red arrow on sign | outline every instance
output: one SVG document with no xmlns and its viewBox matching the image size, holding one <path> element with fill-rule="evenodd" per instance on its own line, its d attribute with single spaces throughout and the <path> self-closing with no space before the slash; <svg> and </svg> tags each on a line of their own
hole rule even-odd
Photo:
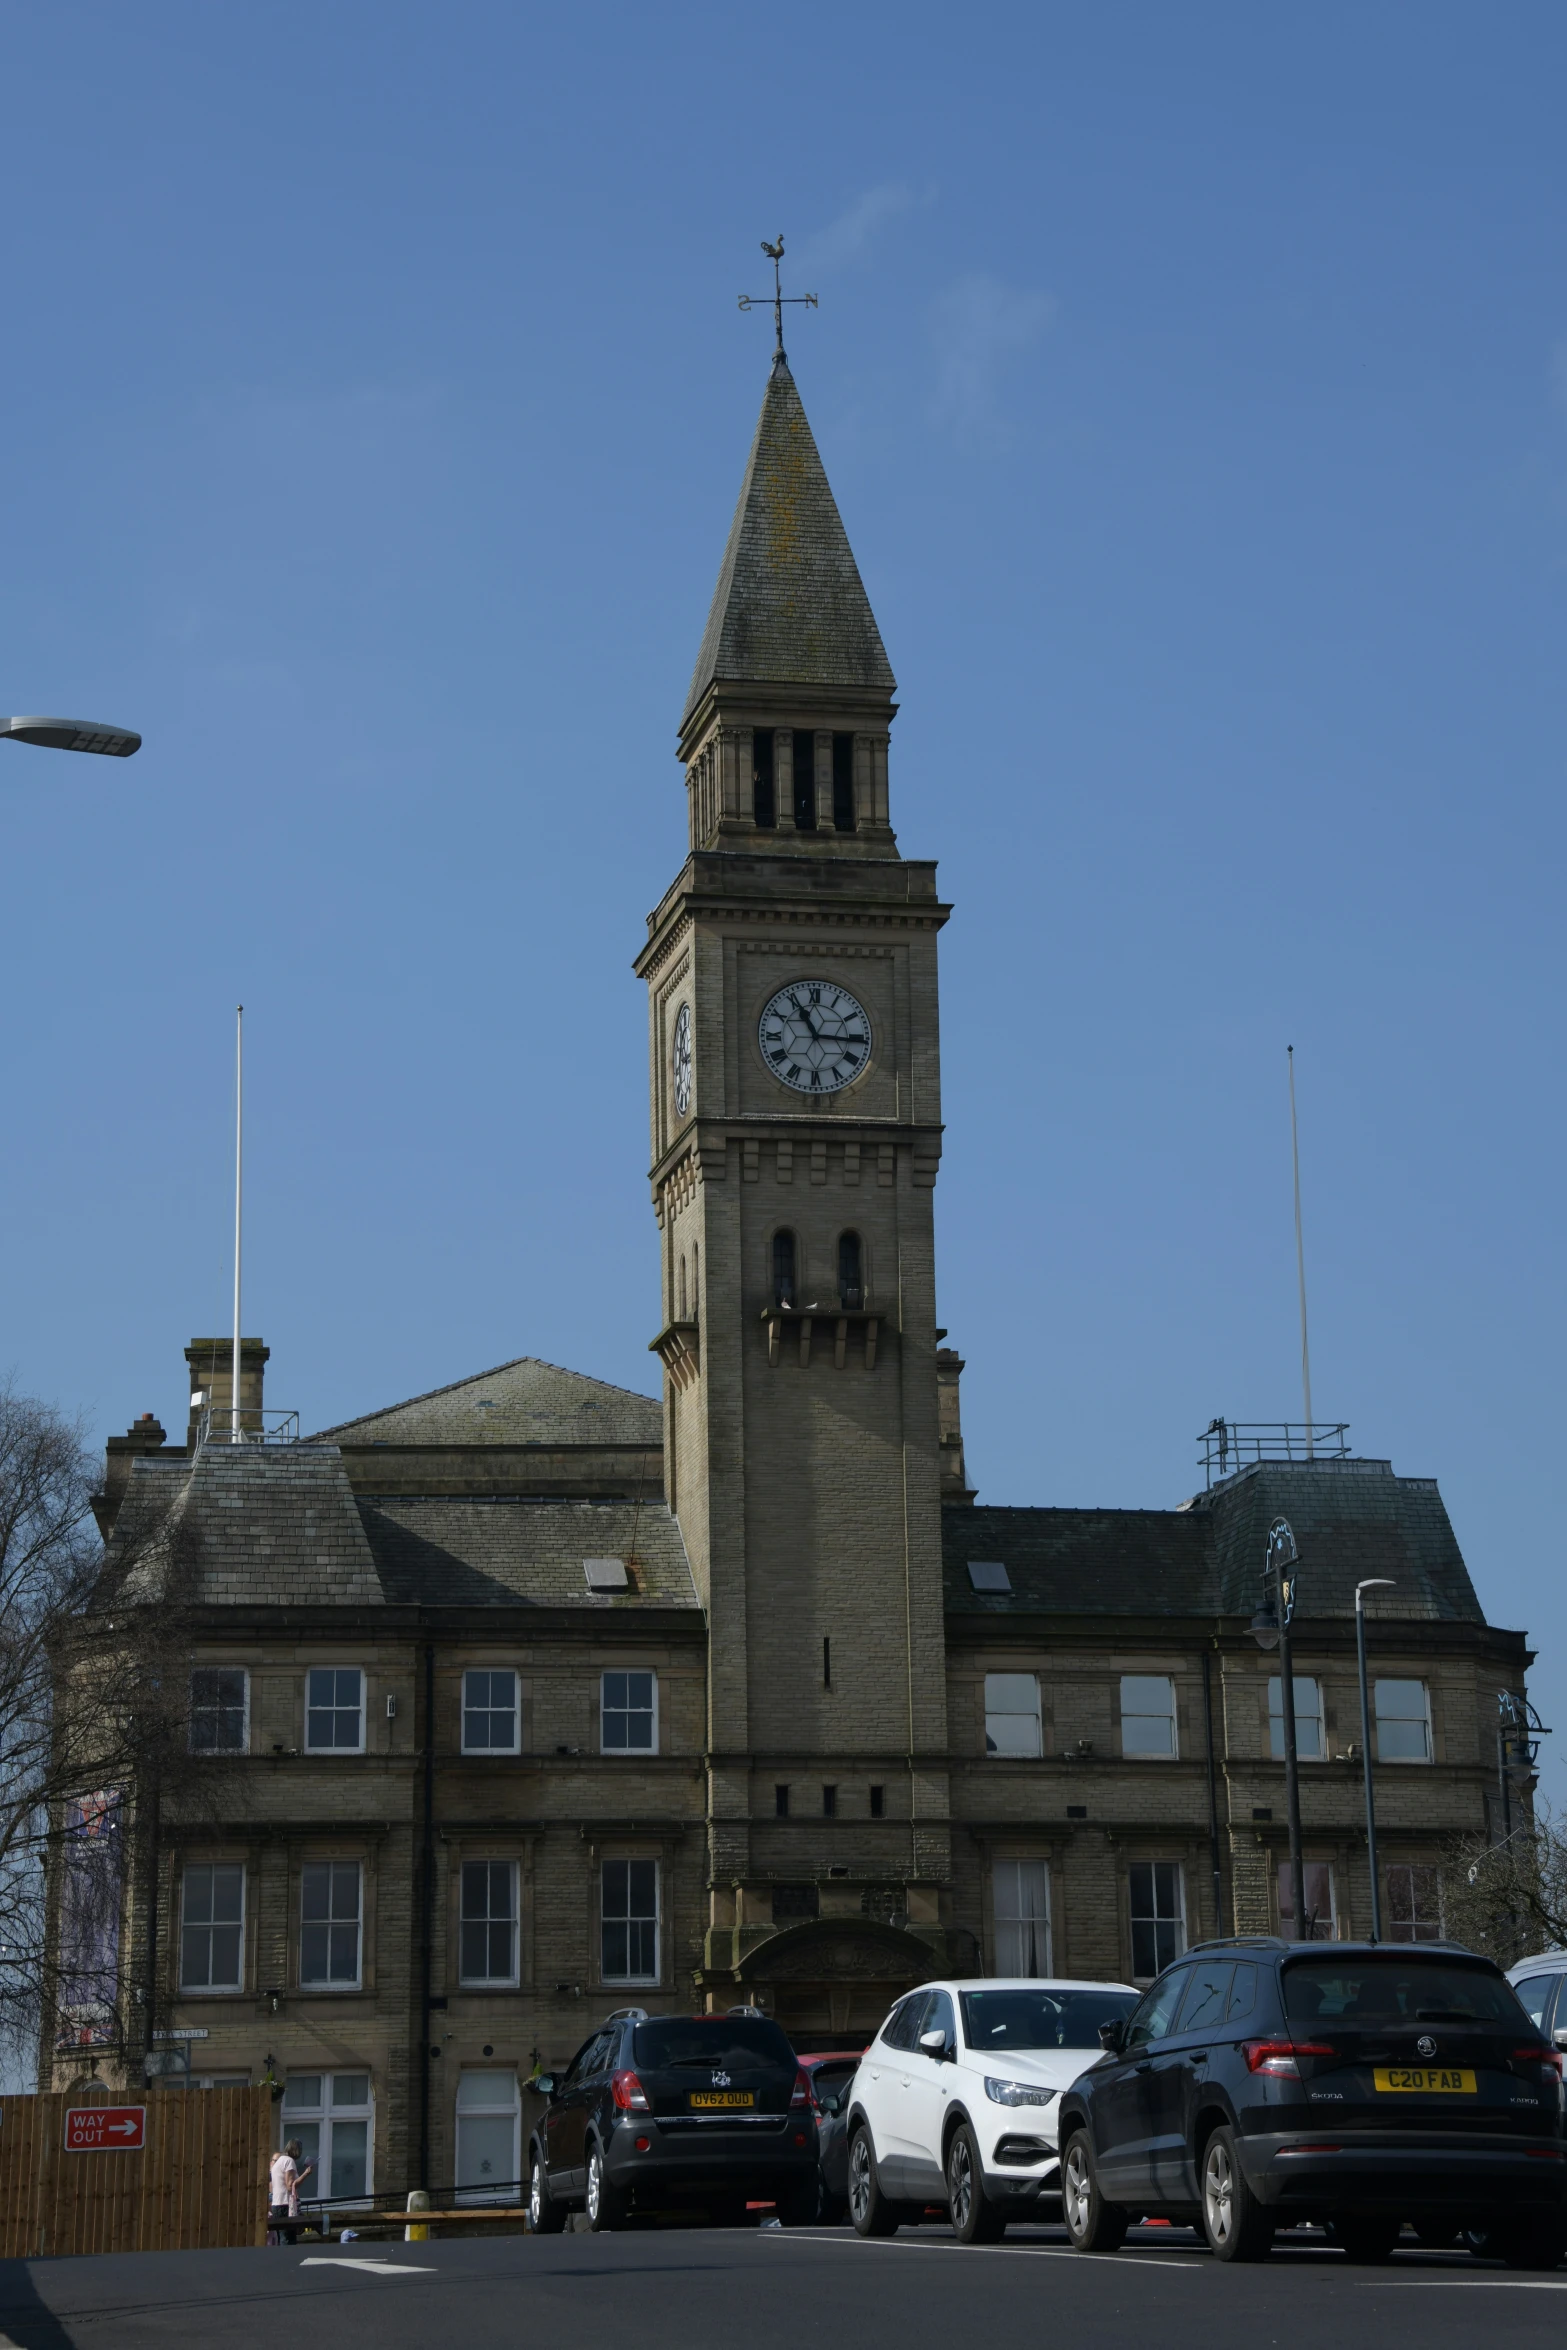
<svg viewBox="0 0 1567 2350">
<path fill-rule="evenodd" d="M 66 2151 L 138 2151 L 144 2149 L 146 2110 L 144 2106 L 93 2106 L 66 2109 L 64 2142 Z"/>
</svg>

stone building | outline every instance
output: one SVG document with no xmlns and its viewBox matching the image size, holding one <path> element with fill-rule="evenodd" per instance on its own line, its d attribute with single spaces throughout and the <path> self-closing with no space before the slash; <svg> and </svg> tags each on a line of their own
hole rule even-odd
<svg viewBox="0 0 1567 2350">
<path fill-rule="evenodd" d="M 1439 1933 L 1443 1839 L 1492 1816 L 1498 1690 L 1523 1692 L 1525 1639 L 1486 1624 L 1435 1484 L 1341 1452 L 1272 1460 L 1266 1441 L 1171 1510 L 983 1507 L 966 1480 L 958 1357 L 937 1327 L 932 1210 L 941 1146 L 936 867 L 901 854 L 891 821 L 892 671 L 783 354 L 773 368 L 680 731 L 689 840 L 637 958 L 650 1013 L 651 1192 L 663 1273 L 659 1401 L 527 1358 L 302 1439 L 263 1402 L 266 1347 L 245 1341 L 236 1442 L 227 1341 L 192 1341 L 186 1441 L 146 1417 L 110 1445 L 100 1512 L 110 1563 L 138 1549 L 141 1597 L 156 1600 L 157 1529 L 178 1524 L 191 1582 L 191 1743 L 200 1787 L 161 1808 L 150 1896 L 126 1913 L 123 1972 L 167 2078 L 281 2083 L 280 2128 L 305 2138 L 335 2196 L 429 2183 L 499 2193 L 519 2178 L 533 2070 L 559 2064 L 613 2006 L 761 2003 L 803 2043 L 860 2043 L 901 1989 L 937 1970 L 1147 1979 L 1186 1943 L 1219 1930 L 1363 1933 L 1369 1923 L 1353 1631 L 1354 1584 L 1386 1575 L 1371 1614 L 1386 1913 L 1395 1935 Z M 1252 1631 L 1268 1524 L 1287 1514 L 1304 1558 L 1296 1659 L 1307 1861 L 1303 1922 L 1279 1866 L 1285 1829 L 1275 1676 Z M 69 2079 L 91 2034 L 61 2017 L 44 2072 Z"/>
</svg>

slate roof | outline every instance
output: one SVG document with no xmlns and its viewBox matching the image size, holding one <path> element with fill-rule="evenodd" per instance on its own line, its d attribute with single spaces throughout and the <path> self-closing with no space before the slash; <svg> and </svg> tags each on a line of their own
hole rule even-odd
<svg viewBox="0 0 1567 2350">
<path fill-rule="evenodd" d="M 417 1445 L 539 1444 L 634 1444 L 662 1446 L 662 1413 L 659 1401 L 527 1356 L 367 1416 L 326 1429 L 309 1441 L 362 1446 L 377 1443 Z"/>
<path fill-rule="evenodd" d="M 678 1525 L 664 1504 L 522 1499 L 359 1497 L 359 1511 L 387 1600 L 442 1605 L 524 1604 L 533 1606 L 632 1609 L 647 1605 L 697 1610 L 699 1604 Z M 586 1558 L 627 1558 L 635 1554 L 638 1590 L 615 1595 L 589 1594 L 583 1564 Z"/>
<path fill-rule="evenodd" d="M 770 376 L 687 701 L 687 717 L 713 681 L 837 685 L 894 692 L 894 676 L 792 375 L 780 353 Z"/>
<path fill-rule="evenodd" d="M 1281 1514 L 1290 1520 L 1301 1554 L 1300 1612 L 1304 1618 L 1353 1615 L 1355 1583 L 1379 1574 L 1392 1578 L 1396 1589 L 1367 1597 L 1371 1615 L 1484 1624 L 1484 1617 L 1435 1480 L 1397 1477 L 1386 1461 L 1334 1461 L 1305 1464 L 1257 1464 L 1179 1509 L 1165 1511 L 949 1506 L 943 1511 L 945 1598 L 948 1613 L 960 1616 L 1081 1615 L 1251 1616 L 1260 1602 L 1267 1527 Z M 1008 1568 L 1011 1593 L 976 1592 L 967 1571 L 969 1561 L 998 1561 Z"/>
<path fill-rule="evenodd" d="M 309 1443 L 285 1446 L 202 1444 L 190 1459 L 135 1461 L 109 1553 L 108 1567 L 128 1566 L 127 1598 L 154 1598 L 171 1566 L 191 1575 L 190 1598 L 200 1604 L 381 1604 L 382 1587 L 337 1447 Z"/>
</svg>

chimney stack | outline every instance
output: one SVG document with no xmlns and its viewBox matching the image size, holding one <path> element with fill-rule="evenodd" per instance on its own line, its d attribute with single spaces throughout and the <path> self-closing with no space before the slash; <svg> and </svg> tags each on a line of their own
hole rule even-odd
<svg viewBox="0 0 1567 2350">
<path fill-rule="evenodd" d="M 208 1411 L 230 1414 L 233 1407 L 232 1374 L 233 1337 L 193 1339 L 184 1351 L 189 1371 L 190 1408 L 186 1450 L 194 1451 L 200 1422 Z M 259 1338 L 242 1338 L 239 1405 L 241 1431 L 258 1438 L 262 1432 L 263 1378 L 270 1351 Z"/>
<path fill-rule="evenodd" d="M 960 1377 L 965 1366 L 963 1358 L 951 1348 L 939 1345 L 936 1353 L 940 1455 L 940 1498 L 942 1502 L 974 1503 L 977 1489 L 967 1487 L 960 1413 Z"/>
</svg>

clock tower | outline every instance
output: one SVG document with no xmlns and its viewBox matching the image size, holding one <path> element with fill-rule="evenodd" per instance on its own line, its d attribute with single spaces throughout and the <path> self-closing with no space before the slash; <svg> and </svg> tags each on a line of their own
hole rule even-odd
<svg viewBox="0 0 1567 2350">
<path fill-rule="evenodd" d="M 895 681 L 793 378 L 781 350 L 774 361 L 680 730 L 689 854 L 653 915 L 636 969 L 649 985 L 653 1204 L 661 1239 L 666 1483 L 708 1619 L 709 1998 L 766 1994 L 770 1942 L 802 1943 L 797 1921 L 822 1920 L 820 1965 L 851 1947 L 827 1919 L 880 1918 L 939 1952 L 949 1866 L 933 1218 L 941 1144 L 936 939 L 946 917 L 932 865 L 900 856 L 890 819 L 888 751 Z M 786 1973 L 810 1975 L 814 1961 L 795 1947 Z"/>
</svg>

